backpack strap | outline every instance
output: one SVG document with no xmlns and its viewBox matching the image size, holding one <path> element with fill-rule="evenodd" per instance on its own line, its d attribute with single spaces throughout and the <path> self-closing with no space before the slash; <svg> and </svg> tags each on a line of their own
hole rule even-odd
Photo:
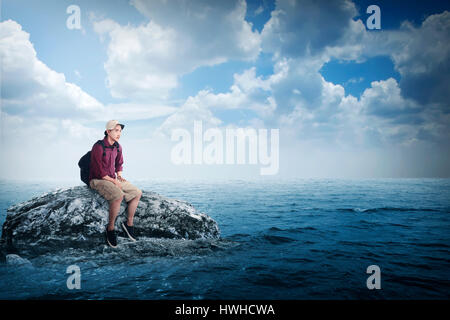
<svg viewBox="0 0 450 320">
<path fill-rule="evenodd" d="M 106 156 L 106 148 L 114 149 L 112 148 L 116 147 L 118 151 L 119 154 L 121 151 L 120 144 L 117 142 L 113 142 L 115 143 L 111 146 L 105 146 L 104 141 L 105 140 L 98 140 L 96 143 L 101 145 L 103 149 L 103 157 Z"/>
<path fill-rule="evenodd" d="M 113 146 L 117 147 L 118 153 L 122 152 L 121 151 L 120 145 L 117 141 L 115 142 L 114 142 Z"/>
<path fill-rule="evenodd" d="M 100 144 L 102 146 L 103 152 L 103 157 L 107 156 L 106 155 L 106 150 L 105 152 L 106 145 L 105 147 L 104 142 L 103 140 L 99 140 L 95 143 L 98 144 Z"/>
</svg>

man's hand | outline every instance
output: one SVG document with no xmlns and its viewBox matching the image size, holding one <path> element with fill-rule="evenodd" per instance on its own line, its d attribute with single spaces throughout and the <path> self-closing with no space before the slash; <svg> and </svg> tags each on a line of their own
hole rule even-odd
<svg viewBox="0 0 450 320">
<path fill-rule="evenodd" d="M 122 171 L 118 171 L 117 174 L 117 178 L 120 182 L 124 182 L 127 180 L 122 177 Z"/>
<path fill-rule="evenodd" d="M 122 187 L 120 183 L 119 179 L 114 179 L 114 181 L 113 181 L 115 185 L 121 189 L 122 189 Z"/>
<path fill-rule="evenodd" d="M 128 180 L 125 180 L 122 176 L 122 171 L 118 171 L 117 174 L 117 180 L 118 178 L 120 182 L 124 182 Z"/>
<path fill-rule="evenodd" d="M 117 187 L 122 188 L 122 187 L 119 180 L 118 179 L 114 179 L 108 176 L 106 176 L 101 179 L 109 181 L 113 183 L 117 186 Z"/>
</svg>

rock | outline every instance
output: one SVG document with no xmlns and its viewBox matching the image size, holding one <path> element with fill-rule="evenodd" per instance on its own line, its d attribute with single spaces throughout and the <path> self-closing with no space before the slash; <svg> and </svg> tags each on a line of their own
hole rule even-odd
<svg viewBox="0 0 450 320">
<path fill-rule="evenodd" d="M 10 266 L 26 266 L 31 267 L 32 265 L 30 261 L 24 258 L 23 258 L 16 254 L 8 254 L 6 257 L 6 264 Z"/>
<path fill-rule="evenodd" d="M 95 191 L 85 186 L 77 186 L 72 188 L 56 190 L 11 207 L 7 211 L 7 216 L 3 225 L 1 242 L 4 246 L 48 252 L 69 247 L 91 247 L 100 243 L 104 243 L 104 232 L 108 219 L 108 202 Z M 134 219 L 136 234 L 140 237 L 180 239 L 220 239 L 220 233 L 217 223 L 207 215 L 199 212 L 190 204 L 184 201 L 166 198 L 153 192 L 143 191 Z M 116 230 L 121 231 L 120 223 L 126 220 L 126 202 L 123 200 L 116 223 Z"/>
</svg>

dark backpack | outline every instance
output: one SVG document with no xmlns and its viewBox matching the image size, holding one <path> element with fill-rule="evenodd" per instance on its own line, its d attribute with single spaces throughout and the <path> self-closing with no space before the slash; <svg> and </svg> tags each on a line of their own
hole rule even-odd
<svg viewBox="0 0 450 320">
<path fill-rule="evenodd" d="M 85 155 L 81 157 L 78 163 L 79 169 L 80 167 L 80 177 L 83 182 L 89 187 L 90 162 L 91 162 L 91 151 L 88 151 Z M 120 146 L 116 141 L 112 146 L 108 147 L 104 145 L 104 141 L 103 140 L 99 140 L 94 144 L 99 144 L 102 146 L 103 150 L 103 157 L 106 156 L 106 148 L 110 148 L 112 149 L 117 146 L 119 154 L 121 151 Z"/>
</svg>

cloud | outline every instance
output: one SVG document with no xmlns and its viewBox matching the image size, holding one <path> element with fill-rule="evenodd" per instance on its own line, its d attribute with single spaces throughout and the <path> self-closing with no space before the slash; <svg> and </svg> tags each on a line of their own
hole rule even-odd
<svg viewBox="0 0 450 320">
<path fill-rule="evenodd" d="M 205 90 L 200 91 L 194 98 L 198 104 L 203 106 L 204 108 L 217 109 L 245 109 L 252 110 L 261 117 L 267 117 L 271 115 L 276 108 L 274 101 L 270 94 L 270 79 L 262 79 L 262 77 L 256 77 L 256 68 L 252 67 L 251 69 L 245 70 L 240 74 L 234 74 L 234 82 L 229 92 L 215 94 L 212 92 Z"/>
<path fill-rule="evenodd" d="M 2 132 L 1 139 L 2 148 L 10 150 L 21 149 L 25 148 L 25 150 L 41 153 L 39 157 L 44 157 L 44 153 L 48 153 L 49 158 L 53 155 L 54 146 L 58 144 L 64 144 L 69 145 L 78 150 L 79 145 L 94 140 L 103 133 L 103 126 L 96 128 L 92 128 L 79 122 L 79 121 L 68 118 L 60 119 L 41 117 L 30 118 L 7 114 L 2 112 L 0 116 Z"/>
<path fill-rule="evenodd" d="M 166 138 L 171 136 L 173 130 L 179 128 L 184 128 L 189 130 L 193 127 L 194 121 L 198 120 L 202 121 L 204 128 L 213 127 L 217 127 L 221 125 L 222 121 L 213 115 L 213 113 L 199 101 L 198 97 L 189 97 L 183 105 L 174 113 L 165 119 L 165 120 L 157 129 L 154 134 L 157 137 Z"/>
<path fill-rule="evenodd" d="M 321 145 L 333 143 L 345 148 L 352 147 L 378 147 L 392 145 L 406 145 L 416 143 L 420 140 L 430 142 L 436 142 L 437 136 L 448 137 L 450 132 L 445 125 L 449 119 L 439 108 L 421 105 L 412 99 L 403 97 L 399 85 L 394 78 L 372 82 L 371 87 L 366 89 L 359 99 L 346 93 L 343 87 L 327 81 L 321 77 L 320 84 L 316 89 L 318 94 L 311 105 L 309 100 L 293 93 L 290 98 L 294 106 L 292 112 L 279 114 L 279 125 L 299 140 L 314 140 Z M 307 82 L 307 77 L 302 80 Z"/>
<path fill-rule="evenodd" d="M 9 114 L 27 118 L 75 119 L 80 122 L 87 121 L 105 121 L 112 118 L 120 118 L 125 120 L 146 119 L 165 116 L 173 112 L 175 108 L 167 105 L 143 103 L 122 103 L 110 104 L 106 106 L 82 90 L 79 86 L 66 81 L 64 74 L 54 71 L 37 58 L 36 52 L 27 32 L 23 31 L 21 25 L 14 21 L 8 20 L 1 23 L 0 34 L 0 54 L 2 58 L 2 111 Z"/>
<path fill-rule="evenodd" d="M 73 83 L 67 82 L 64 74 L 54 71 L 38 58 L 29 36 L 16 21 L 8 20 L 0 23 L 0 54 L 2 61 L 2 80 L 1 84 L 2 100 L 0 116 L 1 140 L 1 148 L 5 151 L 1 160 L 1 176 L 11 178 L 68 178 L 75 179 L 79 174 L 76 164 L 79 158 L 90 148 L 95 141 L 103 136 L 104 124 L 107 120 L 116 118 L 125 121 L 148 119 L 166 116 L 174 112 L 176 108 L 163 104 L 135 103 L 112 103 L 105 106 Z M 38 155 L 30 161 L 30 154 Z"/>
<path fill-rule="evenodd" d="M 450 85 L 450 45 L 448 40 L 450 36 L 450 12 L 444 12 L 426 17 L 420 26 L 416 27 L 408 21 L 404 21 L 398 30 L 383 30 L 379 32 L 353 32 L 348 33 L 355 38 L 347 37 L 344 49 L 338 47 L 329 49 L 330 53 L 338 57 L 339 51 L 346 51 L 352 49 L 355 60 L 362 60 L 377 56 L 389 56 L 393 61 L 395 70 L 399 72 L 401 78 L 399 85 L 402 95 L 406 98 L 410 98 L 423 105 L 437 103 L 448 110 L 450 95 L 447 89 Z"/>
<path fill-rule="evenodd" d="M 102 104 L 86 93 L 77 85 L 67 82 L 63 74 L 53 71 L 37 58 L 35 49 L 29 40 L 29 36 L 16 21 L 8 20 L 0 23 L 0 54 L 2 58 L 2 110 L 7 113 L 31 117 L 35 116 L 58 117 L 75 117 L 79 118 L 86 117 L 91 113 L 102 110 Z"/>
<path fill-rule="evenodd" d="M 358 100 L 350 95 L 346 96 L 344 88 L 340 85 L 326 81 L 313 67 L 309 69 L 309 64 L 290 59 L 286 64 L 287 71 L 281 80 L 273 86 L 274 96 L 279 98 L 277 104 L 285 103 L 289 108 L 282 108 L 278 114 L 278 126 L 289 132 L 293 139 L 302 141 L 311 140 L 318 142 L 337 143 L 339 139 L 346 143 L 353 143 L 356 131 L 361 124 L 361 107 Z M 346 135 L 340 131 L 347 131 Z"/>
<path fill-rule="evenodd" d="M 208 90 L 202 90 L 194 96 L 187 99 L 184 104 L 169 117 L 164 122 L 160 127 L 159 131 L 169 135 L 172 129 L 183 127 L 192 128 L 194 120 L 202 120 L 206 126 L 212 126 L 216 127 L 223 124 L 221 120 L 214 115 L 214 112 L 218 110 L 251 110 L 259 117 L 263 119 L 270 119 L 277 107 L 274 98 L 271 96 L 270 87 L 273 78 L 265 79 L 256 76 L 256 68 L 253 67 L 238 74 L 234 74 L 234 82 L 229 92 L 221 93 L 216 94 Z M 251 121 L 258 121 L 254 119 Z"/>
<path fill-rule="evenodd" d="M 310 58 L 284 59 L 278 61 L 274 67 L 275 72 L 271 79 L 271 87 L 275 101 L 278 107 L 277 114 L 286 114 L 292 111 L 297 105 L 301 104 L 308 109 L 313 109 L 317 107 L 320 102 L 323 87 L 322 82 L 323 78 L 319 72 L 320 67 L 324 64 L 323 59 L 318 59 Z"/>
<path fill-rule="evenodd" d="M 213 2 L 207 1 L 141 1 L 137 0 L 131 2 L 140 12 L 149 18 L 149 22 L 139 26 L 123 26 L 111 20 L 93 21 L 95 31 L 101 35 L 108 34 L 110 39 L 108 46 L 108 58 L 105 64 L 108 85 L 114 97 L 124 97 L 136 99 L 144 99 L 150 97 L 157 99 L 167 99 L 171 89 L 177 87 L 180 76 L 190 72 L 201 66 L 212 66 L 231 60 L 255 60 L 260 51 L 260 34 L 256 31 L 252 31 L 252 25 L 245 20 L 246 8 L 246 2 L 241 0 Z"/>
<path fill-rule="evenodd" d="M 316 55 L 323 52 L 326 47 L 337 45 L 347 35 L 347 29 L 351 28 L 352 23 L 352 18 L 358 14 L 354 4 L 350 1 L 341 1 L 337 0 L 325 1 L 301 0 L 281 0 L 276 2 L 276 9 L 272 11 L 270 20 L 266 23 L 261 34 L 262 38 L 262 46 L 265 52 L 273 52 L 277 57 L 296 58 L 294 57 Z"/>
<path fill-rule="evenodd" d="M 276 7 L 262 32 L 262 47 L 264 51 L 274 53 L 274 74 L 270 77 L 278 81 L 271 81 L 269 87 L 277 108 L 274 114 L 283 128 L 301 139 L 318 139 L 343 145 L 361 144 L 367 146 L 389 144 L 411 144 L 424 139 L 428 140 L 449 135 L 445 128 L 449 104 L 449 61 L 450 15 L 447 11 L 427 17 L 422 25 L 416 28 L 406 21 L 399 30 L 384 30 L 380 32 L 367 32 L 361 20 L 352 20 L 357 14 L 354 4 L 349 1 L 333 1 L 323 2 L 282 0 L 276 2 Z M 341 59 L 361 62 L 378 55 L 390 56 L 402 78 L 399 83 L 394 79 L 381 79 L 372 83 L 359 98 L 346 94 L 344 88 L 327 81 L 319 73 L 320 68 L 331 59 Z"/>
<path fill-rule="evenodd" d="M 259 118 L 249 119 L 247 124 L 262 127 L 281 128 L 285 138 L 293 144 L 309 141 L 315 141 L 315 148 L 332 145 L 344 148 L 355 147 L 361 148 L 374 146 L 405 145 L 447 134 L 444 121 L 449 121 L 437 115 L 439 110 L 431 111 L 422 105 L 401 95 L 401 90 L 396 80 L 392 78 L 372 82 L 370 87 L 365 90 L 359 99 L 346 93 L 344 87 L 325 80 L 318 71 L 321 65 L 321 59 L 302 59 L 287 59 L 277 62 L 275 73 L 265 78 L 256 75 L 256 67 L 234 75 L 234 82 L 229 91 L 217 94 L 207 90 L 200 91 L 196 96 L 189 97 L 184 105 L 167 119 L 159 129 L 170 136 L 170 130 L 179 127 L 192 128 L 194 120 L 202 120 L 209 126 L 224 126 L 223 122 L 214 115 L 215 110 L 233 110 L 246 109 L 255 111 Z"/>
<path fill-rule="evenodd" d="M 256 10 L 255 8 L 254 15 L 256 16 L 262 13 L 263 11 L 264 13 L 264 8 L 261 4 Z"/>
<path fill-rule="evenodd" d="M 276 2 L 276 9 L 272 13 L 271 19 L 267 22 L 261 34 L 263 51 L 275 53 L 275 60 L 302 58 L 314 58 L 324 63 L 332 59 L 341 59 L 362 62 L 372 57 L 382 55 L 391 57 L 395 68 L 401 75 L 399 86 L 401 90 L 401 95 L 423 105 L 434 103 L 441 104 L 442 108 L 449 110 L 450 93 L 447 88 L 450 87 L 450 44 L 448 40 L 450 36 L 450 12 L 446 11 L 428 16 L 418 28 L 407 21 L 403 22 L 399 30 L 382 30 L 382 32 L 368 32 L 361 20 L 352 20 L 357 14 L 354 4 L 349 1 L 340 0 L 323 2 L 319 1 L 300 0 L 296 1 L 284 0 Z M 319 84 L 316 79 L 315 87 Z"/>
<path fill-rule="evenodd" d="M 403 36 L 400 40 L 401 44 L 391 55 L 397 69 L 401 75 L 400 86 L 404 95 L 410 97 L 423 104 L 434 103 L 440 103 L 450 112 L 450 93 L 448 88 L 450 88 L 450 41 L 450 12 L 446 11 L 442 13 L 429 16 L 422 24 L 419 28 L 413 27 L 410 23 L 406 22 L 402 25 L 401 32 Z"/>
<path fill-rule="evenodd" d="M 405 21 L 399 30 L 366 31 L 362 20 L 353 21 L 357 13 L 354 4 L 349 1 L 277 1 L 275 10 L 260 35 L 245 18 L 246 6 L 245 1 L 196 2 L 174 1 L 136 1 L 131 2 L 149 21 L 140 25 L 121 25 L 110 19 L 93 20 L 94 29 L 101 39 L 107 39 L 107 59 L 104 66 L 107 74 L 107 83 L 114 97 L 125 98 L 127 102 L 103 104 L 74 84 L 66 81 L 64 74 L 52 70 L 38 59 L 28 33 L 16 22 L 10 20 L 0 23 L 0 52 L 3 62 L 1 129 L 2 147 L 8 148 L 1 167 L 3 177 L 23 169 L 22 174 L 39 176 L 39 172 L 50 172 L 55 176 L 78 175 L 76 161 L 103 132 L 103 122 L 114 117 L 126 121 L 156 118 L 163 120 L 155 135 L 169 136 L 174 128 L 192 128 L 194 120 L 202 120 L 204 127 L 243 126 L 280 129 L 280 144 L 290 148 L 289 159 L 281 152 L 281 170 L 289 176 L 294 172 L 303 174 L 310 170 L 328 175 L 338 172 L 352 173 L 354 164 L 361 173 L 382 172 L 380 165 L 390 166 L 391 173 L 401 170 L 405 154 L 411 158 L 411 168 L 422 168 L 429 154 L 434 151 L 436 161 L 442 168 L 440 172 L 450 172 L 443 155 L 449 154 L 450 122 L 448 87 L 449 83 L 449 12 L 428 16 L 418 28 Z M 399 81 L 392 78 L 374 80 L 359 98 L 346 93 L 344 87 L 326 80 L 320 73 L 321 66 L 332 59 L 342 59 L 360 62 L 379 55 L 390 56 L 401 77 Z M 177 108 L 169 103 L 170 91 L 179 85 L 180 77 L 202 66 L 212 66 L 231 60 L 255 61 L 255 65 L 234 74 L 232 85 L 222 93 L 213 89 L 203 90 L 189 97 Z M 178 174 L 168 162 L 169 145 L 166 140 L 142 137 L 126 143 L 128 154 L 136 151 L 135 159 L 151 159 L 154 152 L 158 152 L 157 166 Z M 257 58 L 261 50 L 272 56 L 273 74 L 261 76 Z M 245 109 L 255 117 L 226 121 L 220 116 L 223 110 L 238 114 Z M 40 153 L 39 160 L 31 165 L 24 160 L 29 152 Z M 56 170 L 51 166 L 56 150 L 62 150 Z M 148 169 L 148 161 L 135 168 L 136 176 Z M 282 161 L 292 163 L 286 168 Z"/>
<path fill-rule="evenodd" d="M 3 151 L 0 161 L 0 176 L 4 179 L 34 179 L 41 181 L 49 179 L 56 180 L 70 179 L 74 181 L 78 180 L 79 174 L 77 163 L 81 156 L 89 150 L 97 139 L 102 137 L 102 128 L 94 129 L 84 125 L 75 120 L 69 119 L 44 118 L 38 117 L 24 117 L 1 113 L 0 118 L 2 131 L 0 144 Z"/>
<path fill-rule="evenodd" d="M 385 80 L 375 81 L 371 83 L 371 87 L 364 91 L 361 97 L 361 104 L 363 105 L 363 109 L 366 114 L 376 116 L 380 118 L 388 119 L 392 122 L 404 122 L 408 120 L 409 117 L 409 123 L 418 123 L 410 117 L 417 116 L 424 108 L 413 100 L 402 98 L 401 91 L 396 80 L 392 78 Z"/>
<path fill-rule="evenodd" d="M 353 77 L 346 81 L 344 85 L 353 84 L 355 84 L 360 83 L 364 81 L 364 77 Z"/>
<path fill-rule="evenodd" d="M 165 30 L 152 22 L 138 27 L 122 26 L 111 20 L 103 20 L 94 24 L 95 31 L 101 34 L 108 33 L 111 38 L 108 47 L 108 58 L 104 65 L 107 76 L 107 85 L 110 89 L 112 97 L 121 98 L 140 98 L 152 96 L 156 97 L 161 96 L 167 98 L 168 91 L 178 85 L 177 67 L 169 62 L 177 60 L 177 41 L 173 30 Z M 175 63 L 181 65 L 181 60 Z"/>
</svg>

